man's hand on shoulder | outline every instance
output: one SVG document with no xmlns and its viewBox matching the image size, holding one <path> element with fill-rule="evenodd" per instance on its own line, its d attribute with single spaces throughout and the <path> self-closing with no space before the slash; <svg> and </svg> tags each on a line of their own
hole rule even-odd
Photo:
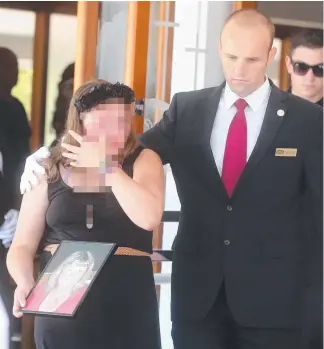
<svg viewBox="0 0 324 349">
<path fill-rule="evenodd" d="M 45 175 L 45 169 L 38 163 L 43 159 L 49 158 L 50 154 L 48 147 L 43 146 L 34 153 L 29 156 L 26 160 L 24 171 L 21 178 L 20 185 L 20 191 L 22 195 L 27 191 L 31 190 L 32 185 L 37 185 L 39 181 L 40 175 Z"/>
</svg>

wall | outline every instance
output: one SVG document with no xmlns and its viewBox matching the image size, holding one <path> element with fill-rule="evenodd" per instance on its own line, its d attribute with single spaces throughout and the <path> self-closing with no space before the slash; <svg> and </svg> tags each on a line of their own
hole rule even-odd
<svg viewBox="0 0 324 349">
<path fill-rule="evenodd" d="M 307 25 L 307 23 L 312 24 L 317 27 L 323 27 L 323 1 L 258 1 L 258 9 L 266 14 L 270 17 L 274 19 L 278 19 L 280 21 L 273 21 L 279 24 L 285 24 L 289 25 L 292 21 L 301 25 L 304 24 L 303 23 Z"/>
<path fill-rule="evenodd" d="M 208 1 L 207 33 L 206 47 L 207 51 L 206 58 L 205 83 L 205 87 L 209 87 L 221 84 L 224 78 L 222 71 L 221 63 L 217 48 L 218 42 L 220 35 L 222 26 L 228 16 L 231 12 L 233 7 L 233 1 L 220 1 L 212 2 Z"/>
<path fill-rule="evenodd" d="M 17 56 L 22 59 L 28 59 L 33 60 L 33 35 L 29 36 L 18 35 L 10 34 L 4 34 L 0 33 L 0 46 L 9 48 L 13 51 L 14 51 Z"/>
<path fill-rule="evenodd" d="M 64 69 L 71 63 L 75 62 L 76 46 L 77 20 L 76 16 L 70 15 L 52 14 L 50 18 L 49 45 L 47 79 L 46 106 L 45 127 L 45 144 L 49 145 L 56 136 L 51 127 L 51 123 L 55 109 L 55 104 L 58 93 L 58 84 L 61 78 L 61 75 Z"/>
<path fill-rule="evenodd" d="M 107 2 L 102 2 L 99 37 L 98 41 L 97 68 L 97 73 L 98 77 L 105 79 L 111 82 L 122 81 L 124 80 L 125 59 L 126 49 L 126 33 L 127 25 L 128 3 L 124 2 L 111 1 Z"/>
<path fill-rule="evenodd" d="M 14 52 L 18 58 L 19 70 L 18 84 L 15 87 L 12 92 L 23 104 L 29 120 L 31 116 L 32 80 L 33 72 L 33 44 L 35 28 L 35 13 L 28 11 L 24 11 L 0 8 L 0 46 L 8 48 Z"/>
</svg>

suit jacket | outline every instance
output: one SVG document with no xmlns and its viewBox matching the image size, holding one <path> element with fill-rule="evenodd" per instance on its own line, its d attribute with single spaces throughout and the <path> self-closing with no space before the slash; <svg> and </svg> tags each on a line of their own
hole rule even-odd
<svg viewBox="0 0 324 349">
<path fill-rule="evenodd" d="M 12 190 L 11 180 L 4 175 L 5 166 L 7 167 L 8 162 L 12 163 L 11 162 L 10 157 L 10 153 L 8 145 L 2 129 L 0 127 L 0 150 L 2 158 L 3 164 L 3 171 L 0 171 L 0 225 L 2 225 L 4 221 L 4 216 L 8 211 L 9 209 L 14 208 L 14 196 Z M 10 164 L 10 168 L 12 167 Z"/>
<path fill-rule="evenodd" d="M 3 172 L 0 176 L 0 225 L 3 221 L 3 216 L 9 209 L 14 208 L 19 210 L 21 201 L 21 197 L 19 187 L 20 180 L 26 159 L 30 151 L 29 146 L 30 130 L 25 110 L 22 104 L 14 97 L 10 101 L 0 100 L 0 149 L 3 159 Z"/>
<path fill-rule="evenodd" d="M 15 209 L 19 210 L 21 201 L 21 196 L 19 190 L 19 183 L 18 176 L 22 174 L 22 170 L 18 171 L 18 164 L 15 156 L 3 133 L 1 128 L 0 130 L 0 150 L 3 162 L 3 172 L 0 171 L 0 225 L 2 225 L 4 221 L 4 215 L 11 209 Z"/>
<path fill-rule="evenodd" d="M 213 156 L 210 144 L 210 138 L 221 94 L 225 84 L 218 87 L 176 94 L 160 122 L 141 136 L 141 142 L 158 153 L 164 163 L 170 163 L 173 173 L 181 205 L 180 221 L 174 245 L 171 310 L 173 321 L 195 321 L 203 318 L 213 306 L 221 284 L 225 281 L 228 304 L 235 318 L 241 325 L 252 327 L 294 328 L 301 325 L 304 292 L 307 280 L 317 281 L 321 278 L 322 252 L 322 210 L 323 124 L 322 108 L 278 89 L 271 81 L 272 89 L 264 120 L 258 140 L 231 198 L 227 194 Z M 302 202 L 306 189 L 310 193 L 316 229 L 307 232 L 302 229 Z M 296 156 L 276 156 L 276 148 L 297 148 Z M 312 262 L 306 252 L 305 246 L 309 242 L 313 245 Z M 285 115 L 276 112 L 281 109 Z"/>
</svg>

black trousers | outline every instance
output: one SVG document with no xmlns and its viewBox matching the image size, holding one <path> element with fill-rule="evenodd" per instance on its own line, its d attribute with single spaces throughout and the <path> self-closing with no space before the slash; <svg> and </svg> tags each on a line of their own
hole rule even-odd
<svg viewBox="0 0 324 349">
<path fill-rule="evenodd" d="M 14 291 L 12 286 L 10 284 L 10 278 L 6 265 L 6 252 L 5 248 L 1 245 L 1 239 L 0 242 L 0 296 L 3 303 L 5 307 L 7 313 L 10 320 L 10 336 L 12 335 L 13 325 L 12 309 L 13 303 L 13 295 Z"/>
<path fill-rule="evenodd" d="M 174 345 L 174 349 L 302 349 L 301 338 L 301 330 L 277 329 L 246 328 L 238 325 L 232 315 L 227 303 L 225 290 L 225 286 L 222 284 L 219 294 L 212 310 L 204 320 L 198 323 L 173 323 L 172 330 L 172 334 Z"/>
</svg>

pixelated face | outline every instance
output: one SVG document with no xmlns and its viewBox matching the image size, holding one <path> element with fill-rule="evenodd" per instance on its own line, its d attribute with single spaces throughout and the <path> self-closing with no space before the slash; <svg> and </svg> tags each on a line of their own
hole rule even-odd
<svg viewBox="0 0 324 349">
<path fill-rule="evenodd" d="M 264 82 L 267 65 L 273 61 L 277 50 L 273 47 L 269 52 L 270 41 L 270 37 L 268 28 L 262 25 L 254 28 L 248 27 L 241 27 L 233 21 L 227 25 L 224 29 L 219 47 L 220 56 L 222 62 L 223 72 L 227 82 L 232 91 L 242 97 L 246 97 L 261 86 Z"/>
<path fill-rule="evenodd" d="M 131 105 L 130 105 L 115 102 L 107 104 L 100 104 L 90 111 L 83 115 L 83 125 L 86 138 L 90 141 L 97 141 L 101 137 L 105 137 L 110 150 L 113 154 L 117 154 L 119 150 L 124 148 L 125 142 L 131 130 L 131 122 L 132 118 Z"/>
<path fill-rule="evenodd" d="M 302 97 L 312 100 L 313 98 L 320 100 L 323 96 L 323 48 L 309 48 L 301 46 L 292 51 L 292 57 L 287 56 L 286 61 L 287 69 L 291 77 L 291 84 L 293 92 Z"/>
</svg>

